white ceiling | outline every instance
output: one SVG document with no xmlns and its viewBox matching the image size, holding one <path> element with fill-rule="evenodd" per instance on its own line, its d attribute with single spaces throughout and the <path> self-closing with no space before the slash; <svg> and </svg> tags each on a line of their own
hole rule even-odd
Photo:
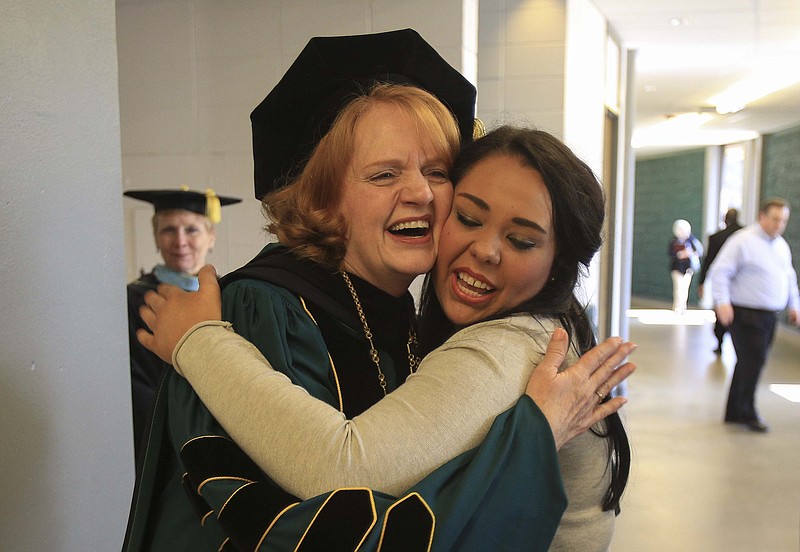
<svg viewBox="0 0 800 552">
<path fill-rule="evenodd" d="M 710 98 L 776 61 L 780 64 L 779 72 L 784 75 L 795 73 L 800 81 L 800 0 L 593 0 L 625 47 L 636 50 L 635 89 L 636 118 L 634 135 L 673 116 L 688 112 L 711 111 Z M 800 82 L 754 101 L 737 113 L 725 115 L 713 114 L 700 128 L 704 130 L 747 130 L 765 134 L 800 124 Z M 642 148 L 642 153 L 667 148 Z M 707 144 L 715 144 L 715 137 L 707 136 Z"/>
</svg>

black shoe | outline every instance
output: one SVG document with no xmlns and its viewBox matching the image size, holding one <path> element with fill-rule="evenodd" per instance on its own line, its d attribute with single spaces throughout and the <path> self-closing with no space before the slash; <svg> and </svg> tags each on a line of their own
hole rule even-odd
<svg viewBox="0 0 800 552">
<path fill-rule="evenodd" d="M 761 433 L 765 433 L 769 431 L 769 427 L 765 424 L 759 418 L 751 419 L 745 419 L 737 417 L 730 416 L 726 416 L 724 422 L 732 424 L 740 424 L 745 426 L 752 431 Z"/>
<path fill-rule="evenodd" d="M 745 423 L 751 431 L 762 433 L 765 433 L 769 431 L 769 427 L 760 420 L 756 419 L 752 420 L 745 422 Z"/>
</svg>

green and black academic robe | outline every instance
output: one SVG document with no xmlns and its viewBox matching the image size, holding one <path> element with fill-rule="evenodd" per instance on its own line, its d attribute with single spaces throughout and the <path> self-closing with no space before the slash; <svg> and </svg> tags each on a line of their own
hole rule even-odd
<svg viewBox="0 0 800 552">
<path fill-rule="evenodd" d="M 482 445 L 445 464 L 398 498 L 364 488 L 338 489 L 304 502 L 284 492 L 231 441 L 185 380 L 170 371 L 161 385 L 144 466 L 132 508 L 125 550 L 320 550 L 329 551 L 376 550 L 547 550 L 566 504 L 553 439 L 545 418 L 531 400 L 524 396 L 516 406 L 497 418 Z M 256 345 L 273 366 L 311 394 L 353 417 L 382 397 L 368 343 L 341 275 L 292 257 L 282 246 L 270 245 L 246 267 L 223 279 L 223 318 L 233 323 L 235 331 Z M 392 298 L 358 278 L 352 278 L 372 330 L 390 392 L 408 376 L 408 331 L 412 323 L 413 305 L 410 296 Z"/>
</svg>

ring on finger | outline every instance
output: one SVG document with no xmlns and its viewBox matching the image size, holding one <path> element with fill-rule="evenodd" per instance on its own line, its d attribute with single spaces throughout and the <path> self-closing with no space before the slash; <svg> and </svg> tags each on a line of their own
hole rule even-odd
<svg viewBox="0 0 800 552">
<path fill-rule="evenodd" d="M 598 390 L 595 390 L 594 393 L 599 397 L 601 401 L 605 398 L 604 394 L 601 393 L 598 388 Z"/>
</svg>

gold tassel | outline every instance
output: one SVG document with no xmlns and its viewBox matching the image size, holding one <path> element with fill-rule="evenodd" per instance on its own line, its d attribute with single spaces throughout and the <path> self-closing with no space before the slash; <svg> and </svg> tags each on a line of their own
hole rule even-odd
<svg viewBox="0 0 800 552">
<path fill-rule="evenodd" d="M 210 219 L 213 224 L 219 223 L 221 219 L 221 206 L 220 201 L 213 189 L 209 188 L 205 190 L 206 200 L 206 216 Z"/>
<path fill-rule="evenodd" d="M 486 128 L 482 120 L 478 118 L 475 118 L 473 124 L 473 140 L 480 139 L 486 135 Z"/>
</svg>

